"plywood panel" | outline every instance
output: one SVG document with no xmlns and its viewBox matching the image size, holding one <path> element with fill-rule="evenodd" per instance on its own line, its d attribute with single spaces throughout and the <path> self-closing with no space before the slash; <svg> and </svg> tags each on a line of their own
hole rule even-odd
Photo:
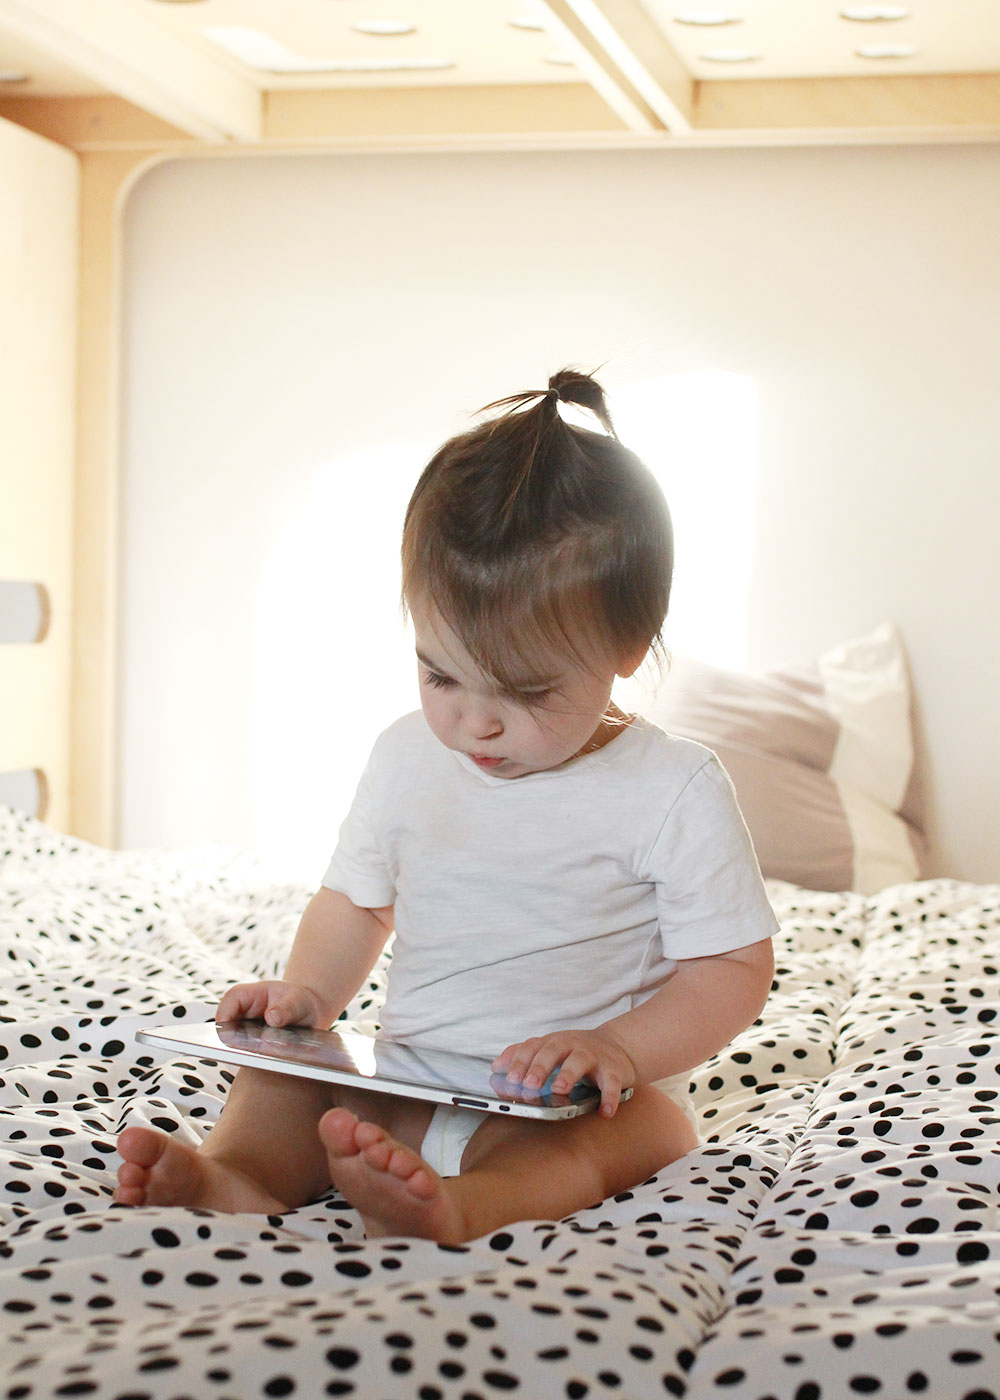
<svg viewBox="0 0 1000 1400">
<path fill-rule="evenodd" d="M 78 161 L 73 154 L 0 119 L 0 325 L 0 579 L 37 581 L 45 584 L 51 603 L 51 627 L 41 643 L 0 646 L 0 770 L 41 768 L 47 774 L 51 791 L 50 820 L 65 825 L 68 811 L 72 624 L 73 517 Z"/>
</svg>

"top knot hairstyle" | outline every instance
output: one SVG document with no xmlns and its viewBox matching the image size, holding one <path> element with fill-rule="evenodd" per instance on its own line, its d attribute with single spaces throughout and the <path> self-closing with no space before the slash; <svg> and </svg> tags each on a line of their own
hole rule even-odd
<svg viewBox="0 0 1000 1400">
<path fill-rule="evenodd" d="M 662 651 L 661 630 L 669 602 L 673 560 L 671 519 L 660 488 L 642 462 L 617 439 L 601 386 L 588 374 L 567 368 L 552 376 L 546 389 L 516 394 L 485 406 L 486 421 L 447 441 L 423 470 L 407 509 L 402 540 L 403 606 L 433 607 L 455 633 L 480 670 L 503 691 L 515 694 L 530 680 L 551 673 L 553 655 L 564 655 L 592 666 L 598 659 L 636 666 L 648 649 Z M 590 410 L 603 432 L 574 426 L 562 418 L 560 402 Z"/>
</svg>

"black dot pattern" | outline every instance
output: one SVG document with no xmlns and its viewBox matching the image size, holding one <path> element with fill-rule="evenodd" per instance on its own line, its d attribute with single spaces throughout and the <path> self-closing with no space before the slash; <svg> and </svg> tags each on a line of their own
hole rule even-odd
<svg viewBox="0 0 1000 1400">
<path fill-rule="evenodd" d="M 226 1068 L 152 1053 L 134 1043 L 134 1030 L 153 1021 L 208 1018 L 226 985 L 279 972 L 309 891 L 272 885 L 236 852 L 106 853 L 0 808 L 0 1318 L 0 1400 L 93 1396 L 95 1400 L 347 1396 L 371 1400 L 485 1400 L 490 1396 L 840 1400 L 852 1397 L 1000 1400 L 1000 1044 L 1000 889 L 938 880 L 891 889 L 872 899 L 771 885 L 781 922 L 774 992 L 762 1020 L 691 1077 L 707 1144 L 641 1186 L 561 1222 L 523 1221 L 460 1248 L 400 1240 L 365 1241 L 357 1216 L 335 1193 L 284 1217 L 231 1216 L 199 1209 L 121 1208 L 112 1203 L 118 1131 L 140 1121 L 197 1143 L 217 1117 L 230 1077 Z M 375 1028 L 384 982 L 384 962 L 346 1013 L 363 1031 Z"/>
</svg>

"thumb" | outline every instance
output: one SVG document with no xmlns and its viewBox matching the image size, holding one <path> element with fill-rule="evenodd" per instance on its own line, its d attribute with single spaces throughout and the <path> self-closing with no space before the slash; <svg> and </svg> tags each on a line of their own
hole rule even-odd
<svg viewBox="0 0 1000 1400">
<path fill-rule="evenodd" d="M 286 991 L 280 994 L 270 1002 L 264 1014 L 264 1019 L 267 1024 L 274 1027 L 282 1027 L 295 1019 L 295 1008 L 293 995 Z"/>
</svg>

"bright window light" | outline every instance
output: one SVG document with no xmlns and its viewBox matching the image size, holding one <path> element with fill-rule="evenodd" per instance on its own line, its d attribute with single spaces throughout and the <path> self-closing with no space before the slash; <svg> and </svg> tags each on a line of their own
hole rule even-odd
<svg viewBox="0 0 1000 1400">
<path fill-rule="evenodd" d="M 406 504 L 422 468 L 437 443 L 396 440 L 356 450 L 318 465 L 307 488 L 289 499 L 262 572 L 255 614 L 251 739 L 252 795 L 258 850 L 290 877 L 318 884 L 371 747 L 378 734 L 396 718 L 419 705 L 412 642 L 401 615 L 399 545 Z"/>
<path fill-rule="evenodd" d="M 758 397 L 755 382 L 747 376 L 723 371 L 707 370 L 669 375 L 615 390 L 613 397 L 614 424 L 623 442 L 633 448 L 655 474 L 665 493 L 673 519 L 675 543 L 674 585 L 665 635 L 670 652 L 688 654 L 722 667 L 740 668 L 746 664 L 758 462 Z"/>
</svg>

